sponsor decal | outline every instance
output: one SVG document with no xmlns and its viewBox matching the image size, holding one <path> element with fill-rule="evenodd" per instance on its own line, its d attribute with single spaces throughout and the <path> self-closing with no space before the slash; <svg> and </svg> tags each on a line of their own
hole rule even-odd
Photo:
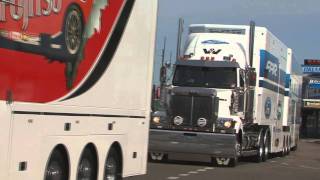
<svg viewBox="0 0 320 180">
<path fill-rule="evenodd" d="M 57 14 L 61 11 L 62 7 L 62 0 L 0 0 L 0 21 L 6 21 L 7 17 L 7 12 L 6 14 L 7 9 L 6 6 L 10 6 L 8 10 L 11 18 L 16 21 L 22 20 L 23 22 L 22 29 L 25 30 L 28 28 L 29 20 L 29 18 L 34 18 L 42 16 L 49 16 L 53 13 Z"/>
<path fill-rule="evenodd" d="M 129 18 L 135 0 L 34 0 L 0 0 L 0 93 L 0 99 L 5 101 L 7 92 L 11 92 L 13 96 L 14 101 L 33 102 L 44 103 L 56 100 L 68 94 L 73 89 L 77 90 L 81 88 L 83 90 L 72 96 L 75 97 L 85 92 L 93 86 L 107 69 L 108 65 L 111 61 L 119 43 Z M 85 87 L 79 86 L 80 82 L 87 82 L 86 77 L 90 78 L 91 83 Z M 94 63 L 98 65 L 93 68 Z"/>
<path fill-rule="evenodd" d="M 201 44 L 211 44 L 215 45 L 222 44 L 230 44 L 227 42 L 216 40 L 204 40 L 206 41 L 202 41 Z"/>
<path fill-rule="evenodd" d="M 302 66 L 302 70 L 304 74 L 316 74 L 320 73 L 320 66 L 304 66 L 306 65 Z"/>
<path fill-rule="evenodd" d="M 265 117 L 266 119 L 270 119 L 272 106 L 272 102 L 270 97 L 267 97 L 265 101 L 264 112 L 265 110 Z"/>
<path fill-rule="evenodd" d="M 277 76 L 278 70 L 278 65 L 277 64 L 272 62 L 269 60 L 268 62 L 267 60 L 266 69 L 268 72 L 268 73 L 274 75 L 272 76 Z"/>
</svg>

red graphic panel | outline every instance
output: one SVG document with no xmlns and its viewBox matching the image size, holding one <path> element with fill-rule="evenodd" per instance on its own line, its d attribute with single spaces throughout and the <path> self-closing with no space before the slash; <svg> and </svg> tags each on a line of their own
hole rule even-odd
<svg viewBox="0 0 320 180">
<path fill-rule="evenodd" d="M 114 27 L 123 7 L 125 0 L 50 0 L 46 1 L 32 0 L 14 0 L 8 1 L 0 0 L 0 100 L 6 100 L 7 92 L 11 92 L 14 101 L 33 102 L 43 103 L 55 100 L 67 94 L 73 89 L 77 87 L 98 59 L 98 55 L 107 39 L 111 36 L 113 27 Z"/>
</svg>

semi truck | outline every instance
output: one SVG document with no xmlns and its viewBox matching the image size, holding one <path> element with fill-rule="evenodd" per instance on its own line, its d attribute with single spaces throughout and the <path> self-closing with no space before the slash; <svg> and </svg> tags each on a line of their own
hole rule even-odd
<svg viewBox="0 0 320 180">
<path fill-rule="evenodd" d="M 87 1 L 73 0 L 63 1 L 59 0 L 43 1 L 28 0 L 24 1 L 10 1 L 0 0 L 0 119 L 1 123 L 0 134 L 0 179 L 11 180 L 119 180 L 125 177 L 146 174 L 149 125 L 150 116 L 154 51 L 156 34 L 157 0 L 93 0 Z M 69 77 L 65 73 L 65 63 L 72 61 L 70 56 L 61 56 L 53 53 L 60 51 L 69 51 L 64 43 L 69 43 L 71 49 L 76 48 L 75 54 L 81 54 L 81 61 L 79 61 L 72 86 L 66 86 Z M 65 39 L 61 43 L 50 41 L 59 37 Z M 43 37 L 51 43 L 42 43 Z"/>
<path fill-rule="evenodd" d="M 151 159 L 156 160 L 163 160 L 173 154 L 196 154 L 211 157 L 212 162 L 219 165 L 236 166 L 239 157 L 252 157 L 256 162 L 266 161 L 270 154 L 276 154 L 287 155 L 293 147 L 297 146 L 298 134 L 295 123 L 299 121 L 299 90 L 300 82 L 290 76 L 292 63 L 292 51 L 265 27 L 256 27 L 253 21 L 250 26 L 240 25 L 196 24 L 190 25 L 188 37 L 186 41 L 183 57 L 177 60 L 171 85 L 167 90 L 167 110 L 160 112 L 154 112 L 151 121 L 149 150 Z M 296 87 L 289 87 L 293 82 Z"/>
</svg>

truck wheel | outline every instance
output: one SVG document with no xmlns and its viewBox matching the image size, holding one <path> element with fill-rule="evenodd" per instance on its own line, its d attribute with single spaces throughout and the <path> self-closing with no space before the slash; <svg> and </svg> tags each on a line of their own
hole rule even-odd
<svg viewBox="0 0 320 180">
<path fill-rule="evenodd" d="M 105 164 L 104 180 L 121 180 L 122 178 L 121 172 L 122 172 L 121 164 L 121 160 L 119 156 L 119 155 L 113 147 L 108 154 Z"/>
<path fill-rule="evenodd" d="M 264 161 L 264 162 L 268 160 L 269 156 L 270 144 L 270 136 L 269 131 L 266 131 L 264 137 L 264 145 L 263 143 L 264 149 L 262 161 Z"/>
<path fill-rule="evenodd" d="M 230 160 L 228 166 L 231 167 L 236 167 L 238 163 L 238 157 L 234 157 L 236 158 L 230 158 Z"/>
<path fill-rule="evenodd" d="M 262 162 L 263 158 L 264 150 L 263 139 L 260 139 L 259 144 L 257 148 L 257 153 L 254 157 L 255 162 L 259 163 Z"/>
</svg>

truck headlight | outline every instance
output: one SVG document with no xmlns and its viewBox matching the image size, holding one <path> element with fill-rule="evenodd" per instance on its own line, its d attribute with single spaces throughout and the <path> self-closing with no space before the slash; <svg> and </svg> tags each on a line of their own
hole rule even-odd
<svg viewBox="0 0 320 180">
<path fill-rule="evenodd" d="M 232 118 L 218 118 L 216 125 L 216 127 L 226 129 L 233 128 L 235 123 L 234 122 Z"/>
<path fill-rule="evenodd" d="M 232 126 L 232 122 L 230 121 L 226 121 L 224 124 L 225 129 L 226 128 L 230 128 Z"/>
<path fill-rule="evenodd" d="M 160 123 L 160 117 L 156 117 L 158 116 L 154 117 L 153 118 L 153 123 L 158 124 Z"/>
<path fill-rule="evenodd" d="M 184 119 L 180 116 L 175 116 L 173 120 L 174 124 L 178 126 L 181 126 L 179 125 L 183 124 Z"/>
<path fill-rule="evenodd" d="M 207 124 L 207 119 L 203 118 L 199 118 L 197 122 L 197 125 L 200 127 L 205 127 Z"/>
</svg>

